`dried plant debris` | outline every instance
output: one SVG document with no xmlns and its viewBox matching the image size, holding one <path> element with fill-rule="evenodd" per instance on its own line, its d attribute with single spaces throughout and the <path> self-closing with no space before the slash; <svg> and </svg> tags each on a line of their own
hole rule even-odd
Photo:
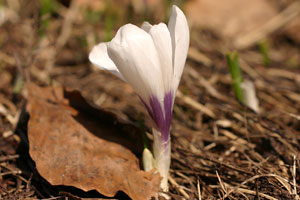
<svg viewBox="0 0 300 200">
<path fill-rule="evenodd" d="M 215 0 L 190 0 L 180 1 L 191 26 L 191 44 L 187 62 L 178 91 L 174 108 L 171 134 L 172 146 L 172 157 L 169 184 L 169 194 L 172 199 L 223 199 L 238 200 L 242 199 L 259 200 L 294 200 L 300 197 L 300 164 L 299 160 L 300 144 L 300 65 L 299 30 L 299 1 L 291 0 L 276 0 L 250 1 L 230 0 L 231 3 Z M 104 1 L 99 3 L 91 0 L 43 0 L 44 3 L 56 2 L 56 10 L 39 18 L 39 5 L 42 0 L 27 1 L 5 0 L 0 2 L 0 13 L 5 15 L 0 22 L 0 199 L 52 199 L 56 200 L 93 198 L 114 199 L 129 199 L 122 191 L 114 197 L 104 197 L 94 190 L 85 192 L 74 187 L 54 186 L 48 183 L 38 176 L 26 150 L 21 144 L 27 133 L 28 115 L 21 116 L 15 132 L 15 127 L 28 95 L 23 83 L 29 80 L 39 85 L 63 85 L 68 88 L 77 89 L 85 98 L 103 108 L 111 110 L 122 120 L 137 124 L 145 119 L 144 129 L 149 132 L 151 123 L 146 116 L 147 112 L 130 87 L 122 81 L 102 71 L 97 71 L 88 64 L 88 53 L 96 43 L 108 40 L 121 25 L 129 22 L 140 25 L 146 18 L 152 24 L 168 18 L 159 14 L 167 5 L 162 6 L 153 13 L 149 3 L 147 16 L 135 12 L 140 4 L 124 10 L 124 4 L 135 4 L 143 0 L 125 1 L 117 0 L 111 1 L 111 9 Z M 80 123 L 90 134 L 129 149 L 140 158 L 143 145 L 134 142 L 143 141 L 135 137 L 141 134 L 131 125 L 125 126 L 109 113 L 87 106 L 79 93 L 64 90 L 63 95 L 52 88 L 53 93 L 41 92 L 42 96 L 33 101 L 46 101 L 56 111 Z M 260 112 L 256 114 L 236 100 L 225 56 L 227 52 L 238 50 L 241 71 L 244 78 L 252 81 L 255 86 Z M 49 133 L 54 127 L 45 131 L 43 126 L 39 134 Z M 200 20 L 202 29 L 197 29 L 196 20 Z M 112 131 L 108 135 L 101 128 Z M 82 5 L 89 1 L 92 5 Z M 232 44 L 242 49 L 233 48 Z M 19 81 L 22 75 L 24 82 Z M 115 127 L 114 131 L 107 127 Z M 48 22 L 42 25 L 43 20 Z M 61 130 L 61 126 L 55 128 Z"/>
<path fill-rule="evenodd" d="M 116 131 L 123 131 L 108 125 L 118 122 L 113 122 L 101 121 L 104 116 L 110 116 L 102 110 L 97 110 L 99 119 L 95 119 L 89 123 L 88 119 L 82 119 L 82 115 L 88 115 L 82 109 L 87 106 L 81 101 L 80 96 L 69 93 L 60 87 L 53 88 L 51 87 L 43 88 L 30 84 L 28 87 L 28 103 L 26 109 L 30 116 L 28 124 L 28 135 L 30 150 L 29 148 L 30 155 L 35 162 L 37 169 L 41 176 L 53 185 L 63 185 L 76 187 L 85 191 L 96 190 L 105 196 L 112 197 L 119 191 L 123 191 L 133 199 L 140 200 L 148 199 L 158 193 L 160 178 L 158 174 L 154 174 L 154 171 L 146 172 L 140 170 L 138 160 L 133 153 L 122 145 L 101 138 L 102 135 L 114 135 Z M 91 110 L 89 114 L 96 118 L 95 111 Z M 99 126 L 96 131 L 94 122 L 97 121 Z"/>
</svg>

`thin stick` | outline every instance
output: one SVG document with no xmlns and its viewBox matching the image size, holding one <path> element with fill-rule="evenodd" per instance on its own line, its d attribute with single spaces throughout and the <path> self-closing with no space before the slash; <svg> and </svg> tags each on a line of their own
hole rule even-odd
<svg viewBox="0 0 300 200">
<path fill-rule="evenodd" d="M 256 191 L 246 189 L 242 188 L 238 188 L 236 191 L 245 193 L 255 195 L 256 193 Z M 258 195 L 267 199 L 272 200 L 277 200 L 279 199 L 275 198 L 263 193 L 258 193 Z"/>
<path fill-rule="evenodd" d="M 218 171 L 216 171 L 216 173 L 217 177 L 222 189 L 226 195 L 227 196 L 228 196 L 227 193 L 227 191 L 218 173 Z"/>
<path fill-rule="evenodd" d="M 263 175 L 256 175 L 244 181 L 240 184 L 230 189 L 228 193 L 223 197 L 225 198 L 229 196 L 227 195 L 229 195 L 235 191 L 239 191 L 237 190 L 242 189 L 240 187 L 251 181 L 252 181 L 258 178 L 265 177 L 279 177 L 281 176 L 279 176 L 275 174 L 267 174 Z M 268 199 L 276 199 L 272 197 L 271 197 Z M 262 197 L 264 195 L 261 195 L 263 193 L 259 193 Z M 286 180 L 285 179 L 281 177 L 282 179 L 282 180 Z M 253 190 L 254 194 L 256 194 L 255 190 L 254 192 Z M 285 181 L 287 182 L 289 181 L 287 180 Z"/>
<path fill-rule="evenodd" d="M 178 90 L 176 94 L 176 97 L 179 99 L 183 100 L 183 102 L 200 111 L 204 113 L 212 118 L 216 118 L 215 114 L 210 109 L 196 101 L 191 98 L 190 97 L 183 94 Z"/>
<path fill-rule="evenodd" d="M 9 156 L 4 156 L 0 157 L 0 162 L 2 162 L 12 160 L 19 158 L 19 155 L 7 155 Z"/>
<path fill-rule="evenodd" d="M 175 186 L 178 190 L 185 198 L 190 199 L 190 197 L 180 186 L 170 175 L 168 178 L 171 184 Z"/>
<path fill-rule="evenodd" d="M 202 199 L 201 193 L 199 180 L 197 180 L 197 184 L 198 198 L 199 200 L 203 200 Z"/>
<path fill-rule="evenodd" d="M 294 187 L 293 194 L 295 195 L 295 199 L 297 200 L 299 199 L 299 195 L 297 193 L 297 189 L 296 174 L 296 157 L 294 154 L 293 159 L 293 171 L 292 169 L 293 183 Z"/>
</svg>

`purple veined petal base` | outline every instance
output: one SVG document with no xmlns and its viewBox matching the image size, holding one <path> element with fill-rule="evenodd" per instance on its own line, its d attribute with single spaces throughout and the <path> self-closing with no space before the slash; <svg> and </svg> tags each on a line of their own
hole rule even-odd
<svg viewBox="0 0 300 200">
<path fill-rule="evenodd" d="M 143 103 L 145 106 L 150 116 L 155 124 L 157 129 L 160 131 L 161 135 L 161 140 L 165 142 L 169 141 L 170 133 L 170 129 L 172 116 L 173 102 L 173 97 L 172 92 L 167 92 L 164 97 L 164 101 L 162 106 L 161 104 L 156 96 L 151 96 L 149 101 L 149 105 L 141 98 L 140 98 Z M 164 108 L 161 107 L 163 106 Z"/>
</svg>

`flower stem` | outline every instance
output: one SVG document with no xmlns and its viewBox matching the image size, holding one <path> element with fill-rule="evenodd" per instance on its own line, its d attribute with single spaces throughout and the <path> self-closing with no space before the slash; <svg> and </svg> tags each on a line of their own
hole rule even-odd
<svg viewBox="0 0 300 200">
<path fill-rule="evenodd" d="M 153 134 L 154 138 L 153 142 L 154 162 L 154 166 L 158 171 L 160 174 L 162 178 L 161 183 L 161 189 L 165 192 L 169 191 L 168 190 L 168 178 L 170 165 L 171 159 L 171 152 L 170 133 L 168 138 L 166 141 L 162 139 L 161 134 L 158 130 L 154 129 L 153 130 Z"/>
</svg>

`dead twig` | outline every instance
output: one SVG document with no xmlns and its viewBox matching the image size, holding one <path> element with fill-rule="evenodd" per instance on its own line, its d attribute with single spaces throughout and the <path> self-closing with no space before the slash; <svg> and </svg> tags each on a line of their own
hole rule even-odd
<svg viewBox="0 0 300 200">
<path fill-rule="evenodd" d="M 20 157 L 18 156 L 20 155 L 10 155 L 6 156 L 1 156 L 0 158 L 0 162 L 6 162 L 4 161 L 14 160 Z"/>
<path fill-rule="evenodd" d="M 168 178 L 171 184 L 177 188 L 178 190 L 185 198 L 190 199 L 190 197 L 180 186 L 170 175 L 169 178 Z"/>
<path fill-rule="evenodd" d="M 187 96 L 183 94 L 178 90 L 176 94 L 177 98 L 181 99 L 182 101 L 188 105 L 189 105 L 195 109 L 196 109 L 204 113 L 212 118 L 215 118 L 216 117 L 214 113 L 210 109 L 198 102 L 194 100 L 188 96 Z"/>
</svg>

